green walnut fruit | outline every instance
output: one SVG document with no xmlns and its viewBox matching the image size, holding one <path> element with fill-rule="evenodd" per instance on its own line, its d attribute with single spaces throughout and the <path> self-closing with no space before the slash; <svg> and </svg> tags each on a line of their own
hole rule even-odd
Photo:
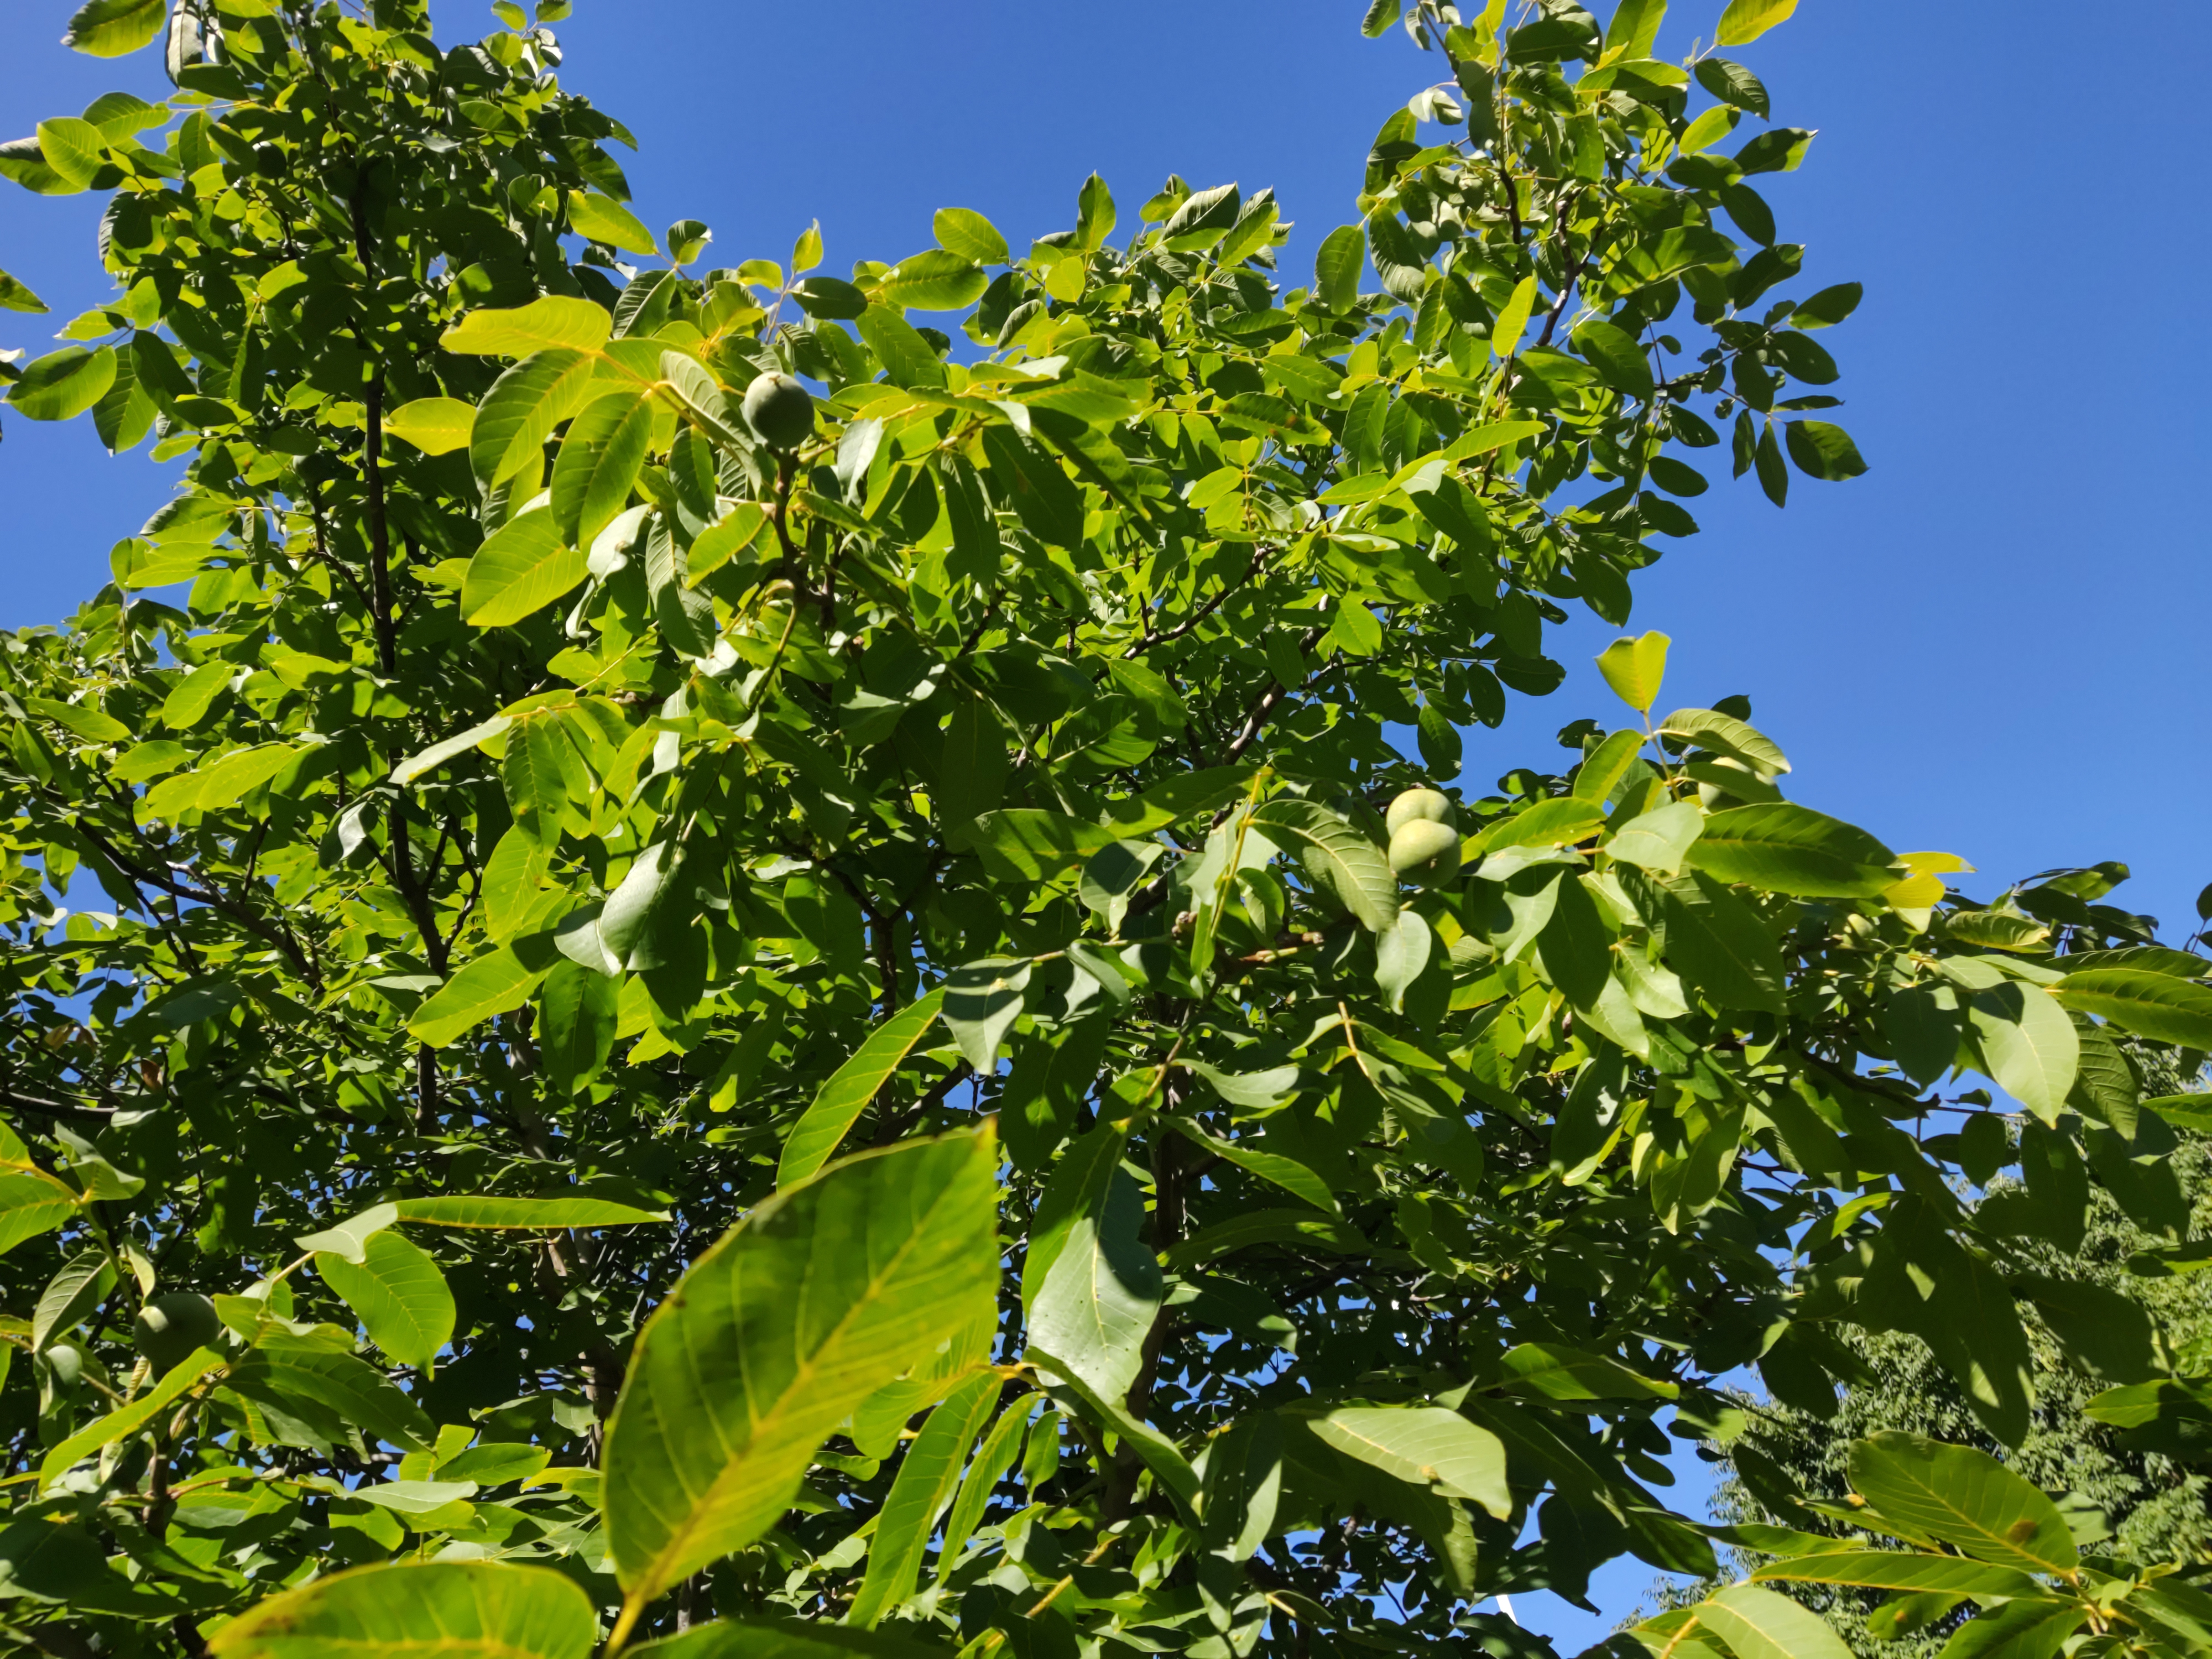
<svg viewBox="0 0 2212 1659">
<path fill-rule="evenodd" d="M 743 415 L 748 425 L 773 451 L 786 452 L 794 450 L 814 434 L 814 398 L 796 378 L 773 370 L 762 374 L 750 383 L 743 400 Z"/>
<path fill-rule="evenodd" d="M 1393 871 L 1417 885 L 1435 886 L 1449 881 L 1458 872 L 1461 861 L 1461 842 L 1456 831 L 1449 825 L 1430 818 L 1414 817 L 1401 823 L 1391 836 L 1387 854 Z"/>
<path fill-rule="evenodd" d="M 133 1329 L 137 1346 L 152 1364 L 157 1375 L 173 1368 L 198 1348 L 214 1344 L 224 1328 L 210 1298 L 200 1294 L 173 1291 L 152 1299 L 137 1315 Z"/>
<path fill-rule="evenodd" d="M 1434 789 L 1417 788 L 1402 793 L 1393 800 L 1387 811 L 1386 823 L 1388 832 L 1394 836 L 1409 822 L 1425 821 L 1449 825 L 1454 822 L 1454 805 L 1449 797 Z"/>
</svg>

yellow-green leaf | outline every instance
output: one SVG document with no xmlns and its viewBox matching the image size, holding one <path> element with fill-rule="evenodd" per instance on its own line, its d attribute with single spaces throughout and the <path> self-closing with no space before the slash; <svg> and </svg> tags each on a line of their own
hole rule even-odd
<svg viewBox="0 0 2212 1659">
<path fill-rule="evenodd" d="M 457 1306 L 443 1274 L 428 1254 L 400 1234 L 386 1229 L 367 1239 L 358 1264 L 337 1253 L 317 1253 L 314 1265 L 324 1279 L 359 1317 L 370 1340 L 395 1362 L 419 1367 L 428 1367 L 453 1335 Z"/>
<path fill-rule="evenodd" d="M 521 1198 L 459 1196 L 397 1200 L 394 1205 L 400 1222 L 470 1230 L 537 1230 L 583 1229 L 666 1222 L 667 1212 L 645 1210 L 611 1200 L 586 1197 Z"/>
<path fill-rule="evenodd" d="M 950 1335 L 990 1322 L 999 1273 L 995 1187 L 998 1147 L 988 1129 L 866 1153 L 761 1203 L 692 1267 L 641 1330 L 605 1447 L 605 1516 L 616 1570 L 633 1606 L 764 1534 L 787 1510 L 820 1443 L 863 1400 L 932 1357 Z"/>
<path fill-rule="evenodd" d="M 464 619 L 477 628 L 507 626 L 528 617 L 568 593 L 586 579 L 588 572 L 586 553 L 563 541 L 550 507 L 539 507 L 521 514 L 486 540 L 471 560 L 461 588 L 461 608 Z"/>
<path fill-rule="evenodd" d="M 828 1160 L 857 1118 L 934 1024 L 944 998 L 941 987 L 883 1022 L 824 1084 L 786 1141 L 778 1170 L 778 1185 L 789 1186 L 812 1175 Z"/>
<path fill-rule="evenodd" d="M 2123 1029 L 2153 1040 L 2200 1049 L 2212 1049 L 2212 987 L 2164 974 L 2126 968 L 2097 968 L 2069 974 L 2052 989 L 2063 1005 L 2109 1020 Z"/>
<path fill-rule="evenodd" d="M 651 256 L 658 252 L 657 245 L 649 230 L 629 210 L 610 198 L 585 191 L 570 191 L 568 200 L 571 228 L 588 240 L 640 255 Z"/>
<path fill-rule="evenodd" d="M 612 318 L 605 308 L 589 301 L 568 296 L 546 295 L 520 308 L 473 311 L 442 337 L 441 344 L 449 352 L 474 355 L 526 356 L 542 350 L 563 349 L 591 353 L 605 344 L 611 335 Z"/>
<path fill-rule="evenodd" d="M 302 1659 L 308 1655 L 375 1654 L 382 1659 L 588 1659 L 599 1635 L 592 1602 L 583 1589 L 553 1569 L 507 1563 L 472 1561 L 389 1564 L 331 1574 L 252 1607 L 208 1639 L 210 1659 Z"/>
<path fill-rule="evenodd" d="M 1796 9 L 1797 0 L 1731 0 L 1719 20 L 1715 39 L 1719 46 L 1734 46 L 1750 43 L 1790 18 Z"/>
<path fill-rule="evenodd" d="M 73 190 L 84 190 L 104 163 L 106 137 L 89 122 L 77 118 L 59 118 L 39 123 L 36 131 L 40 148 L 48 167 Z"/>
<path fill-rule="evenodd" d="M 429 455 L 443 455 L 468 447 L 477 411 L 474 405 L 457 398 L 437 397 L 418 399 L 393 410 L 385 422 L 385 432 L 403 439 Z"/>
<path fill-rule="evenodd" d="M 167 0 L 89 0 L 71 16 L 61 43 L 88 55 L 102 58 L 119 57 L 148 46 L 161 31 L 167 15 Z"/>
<path fill-rule="evenodd" d="M 418 1042 L 434 1048 L 451 1043 L 484 1020 L 522 1006 L 549 969 L 551 963 L 535 968 L 526 964 L 512 946 L 503 946 L 465 965 L 444 987 L 416 1009 L 408 1023 L 408 1030 Z"/>
<path fill-rule="evenodd" d="M 1659 695 L 1666 666 L 1670 636 L 1655 630 L 1637 638 L 1615 641 L 1595 659 L 1607 684 L 1629 707 L 1647 714 Z"/>
</svg>

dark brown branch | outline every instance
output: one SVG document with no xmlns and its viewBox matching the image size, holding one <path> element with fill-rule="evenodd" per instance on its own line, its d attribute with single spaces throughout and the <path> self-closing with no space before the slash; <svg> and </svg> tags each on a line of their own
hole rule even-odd
<svg viewBox="0 0 2212 1659">
<path fill-rule="evenodd" d="M 281 930 L 263 921 L 213 888 L 200 888 L 135 863 L 85 818 L 79 817 L 75 827 L 119 869 L 134 880 L 174 896 L 216 909 L 287 957 L 295 969 L 320 994 L 322 981 L 288 927 Z"/>
<path fill-rule="evenodd" d="M 955 1087 L 973 1075 L 971 1069 L 964 1060 L 955 1066 L 906 1112 L 895 1118 L 887 1118 L 878 1131 L 874 1144 L 880 1146 L 891 1144 L 902 1138 L 921 1118 L 940 1104 Z"/>
<path fill-rule="evenodd" d="M 366 429 L 363 456 L 371 560 L 370 583 L 372 617 L 381 670 L 387 678 L 396 672 L 396 637 L 392 622 L 390 578 L 390 538 L 381 466 L 383 456 L 384 379 L 380 358 L 365 327 L 356 323 L 355 335 L 370 364 L 370 375 L 365 388 Z M 368 226 L 365 192 L 373 162 L 360 166 L 349 202 L 356 254 L 362 266 L 369 295 L 375 293 L 373 240 Z"/>
<path fill-rule="evenodd" d="M 1149 633 L 1123 653 L 1123 660 L 1132 659 L 1155 647 L 1180 638 L 1194 630 L 1234 593 L 1247 586 L 1263 567 L 1270 550 L 1257 545 L 1244 573 L 1233 582 L 1224 585 L 1221 590 L 1199 607 L 1187 620 L 1171 629 L 1158 633 Z"/>
</svg>

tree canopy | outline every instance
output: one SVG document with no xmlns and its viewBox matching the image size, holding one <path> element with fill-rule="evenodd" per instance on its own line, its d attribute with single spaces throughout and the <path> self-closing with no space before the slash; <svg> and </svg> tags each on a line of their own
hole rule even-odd
<svg viewBox="0 0 2212 1659">
<path fill-rule="evenodd" d="M 705 224 L 643 225 L 612 149 L 628 133 L 560 82 L 559 0 L 441 51 L 416 0 L 89 0 L 70 44 L 102 56 L 164 46 L 178 93 L 159 106 L 118 93 L 0 149 L 0 172 L 33 191 L 109 193 L 99 249 L 116 295 L 11 374 L 11 410 L 185 463 L 179 495 L 111 553 L 112 580 L 63 626 L 2 635 L 0 1273 L 8 1286 L 0 1629 L 55 1653 L 417 1650 L 570 1659 L 657 1639 L 707 1654 L 1285 1655 L 1528 1644 L 1490 1597 L 1583 1579 L 1614 1555 L 1709 1572 L 1716 1530 L 1667 1506 L 1668 1437 L 1714 1433 L 1738 1367 L 1794 1400 L 1851 1374 L 1838 1329 L 1902 1331 L 1926 1344 L 1996 1443 L 2019 1442 L 2033 1405 L 2023 1306 L 2125 1367 L 2138 1415 L 2207 1413 L 2151 1332 L 2112 1349 L 2103 1290 L 2044 1273 L 2099 1189 L 2182 1264 L 2197 1259 L 2146 1055 L 2192 1072 L 2212 1042 L 2207 963 L 2109 900 L 2122 866 L 2047 872 L 1981 905 L 1948 888 L 1956 855 L 1905 852 L 1808 805 L 1747 705 L 1664 711 L 1665 635 L 1624 637 L 1600 661 L 1632 719 L 1467 790 L 1469 736 L 1562 681 L 1546 636 L 1578 604 L 1615 625 L 1722 450 L 1771 497 L 1860 472 L 1824 337 L 1859 289 L 1808 279 L 1758 185 L 1811 147 L 1732 57 L 1653 58 L 1663 0 L 1457 14 L 1375 0 L 1365 32 L 1409 34 L 1437 79 L 1382 125 L 1356 210 L 1298 280 L 1273 196 L 1171 180 L 1127 215 L 1094 175 L 1066 228 L 1018 245 L 973 210 L 939 212 L 934 247 L 830 276 L 811 229 L 787 258 L 709 267 Z M 2037 1559 L 2056 1640 L 2130 1602 L 2168 1641 L 2185 1593 Z M 1761 1659 L 1772 1592 L 1738 1585 L 1654 1643 Z M 1712 38 L 1731 52 L 1788 16 L 1791 0 L 1729 0 Z M 1961 1195 L 2005 1166 L 2024 1172 L 2005 1202 Z"/>
</svg>

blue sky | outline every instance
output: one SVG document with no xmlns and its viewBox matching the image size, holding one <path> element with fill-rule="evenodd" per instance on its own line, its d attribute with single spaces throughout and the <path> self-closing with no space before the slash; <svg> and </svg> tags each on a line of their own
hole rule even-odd
<svg viewBox="0 0 2212 1659">
<path fill-rule="evenodd" d="M 1820 131 L 1803 172 L 1770 181 L 1785 237 L 1809 246 L 1805 289 L 1858 279 L 1868 298 L 1850 324 L 1824 337 L 1844 368 L 1842 415 L 1873 469 L 1847 486 L 1798 480 L 1790 509 L 1777 513 L 1747 480 L 1693 503 L 1705 532 L 1641 577 L 1632 626 L 1674 636 L 1668 707 L 1742 693 L 1795 763 L 1794 796 L 1863 824 L 1898 848 L 1956 851 L 1983 870 L 1970 891 L 2052 866 L 2123 858 L 2137 873 L 2115 899 L 2162 916 L 2177 943 L 2212 869 L 2207 533 L 2191 493 L 2206 463 L 2203 183 L 2196 161 L 2199 66 L 2212 57 L 2212 9 L 2151 0 L 2116 15 L 2037 0 L 1993 9 L 1806 0 L 1795 21 L 1739 54 L 1768 82 L 1782 121 Z M 695 216 L 714 227 L 716 262 L 787 255 L 794 234 L 819 217 L 832 269 L 927 246 L 937 207 L 977 208 L 1019 243 L 1073 222 L 1076 190 L 1094 168 L 1112 184 L 1127 222 L 1166 175 L 1274 188 L 1297 228 L 1285 270 L 1302 282 L 1320 236 L 1346 218 L 1375 128 L 1434 70 L 1402 38 L 1363 42 L 1358 0 L 1292 0 L 1268 9 L 1206 0 L 1125 0 L 1110 9 L 977 0 L 773 7 L 695 0 L 578 0 L 564 79 L 630 125 L 643 152 L 623 161 L 648 224 Z M 87 423 L 46 428 L 0 412 L 0 627 L 55 620 L 106 579 L 106 554 L 168 491 L 143 458 L 106 459 Z M 0 137 L 120 87 L 156 98 L 166 88 L 151 55 L 103 64 L 57 46 L 72 0 L 12 0 L 0 10 Z M 0 313 L 0 345 L 48 349 L 47 333 L 101 296 L 92 198 L 40 199 L 0 182 L 0 262 L 54 305 L 52 319 Z M 1622 716 L 1588 662 L 1613 632 L 1584 617 L 1552 648 L 1573 670 L 1565 688 L 1468 742 L 1470 786 L 1552 754 L 1552 732 L 1580 715 Z M 1721 0 L 1678 0 L 1661 50 L 1678 57 L 1717 15 Z M 1610 1625 L 1524 1607 L 1571 1653 Z M 441 4 L 439 33 L 448 43 L 494 27 L 482 5 Z M 1650 1574 L 1632 1563 L 1598 1587 L 1609 1614 L 1625 1611 Z"/>
</svg>

